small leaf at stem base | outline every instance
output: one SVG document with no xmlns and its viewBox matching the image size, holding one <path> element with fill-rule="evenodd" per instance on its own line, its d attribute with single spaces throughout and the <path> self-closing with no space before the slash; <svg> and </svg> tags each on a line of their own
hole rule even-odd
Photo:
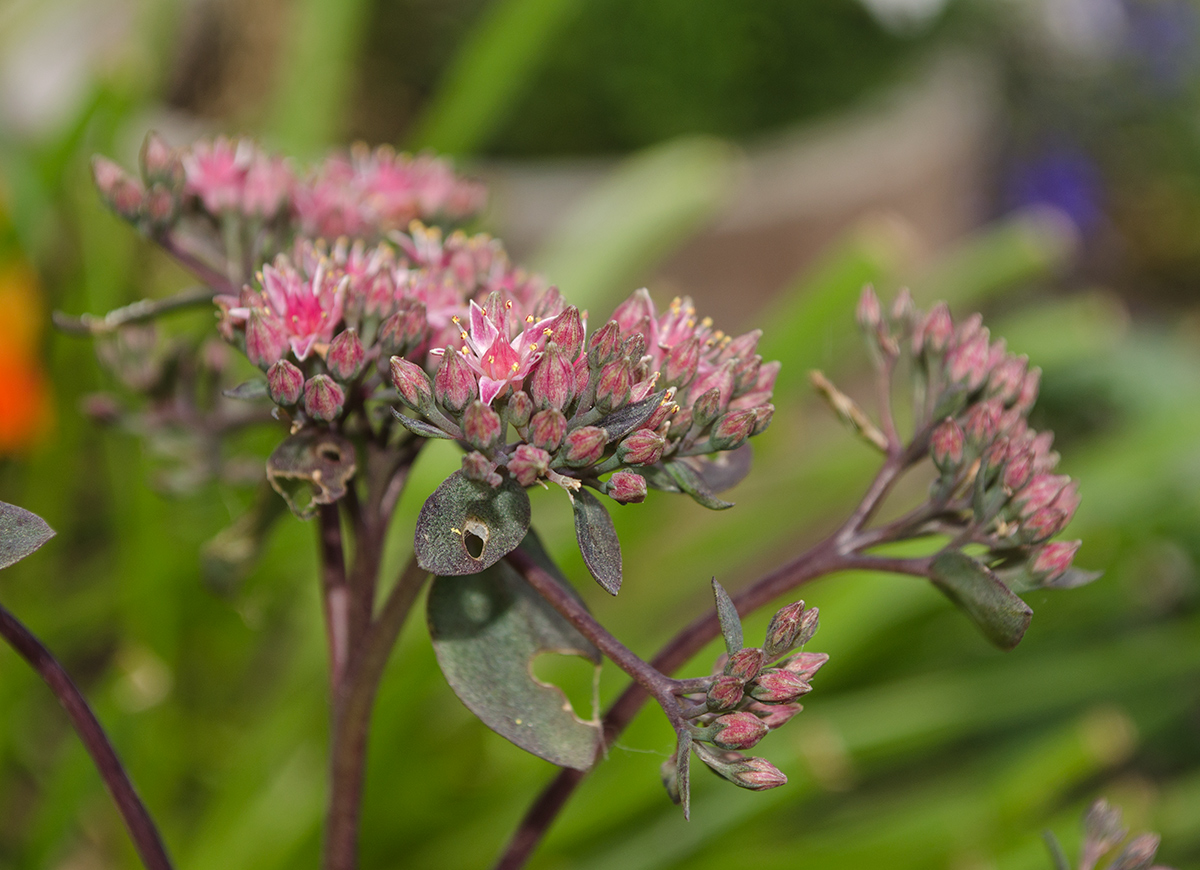
<svg viewBox="0 0 1200 870">
<path fill-rule="evenodd" d="M 598 721 L 581 721 L 560 689 L 533 678 L 532 663 L 540 653 L 578 654 L 600 669 L 601 653 L 545 601 L 507 562 L 501 562 L 472 576 L 436 577 L 430 591 L 427 608 L 430 632 L 438 662 L 450 686 L 463 703 L 490 728 L 522 748 L 555 764 L 584 771 L 592 766 L 602 736 Z M 548 566 L 566 589 L 571 589 L 548 561 L 531 533 L 526 546 L 535 560 Z"/>
<path fill-rule="evenodd" d="M 732 656 L 743 648 L 743 631 L 739 615 L 729 595 L 719 582 L 712 578 L 712 584 L 721 631 L 726 644 L 728 654 Z"/>
<path fill-rule="evenodd" d="M 931 568 L 931 581 L 971 618 L 989 640 L 1004 651 L 1014 648 L 1022 638 L 1032 618 L 1032 610 L 1014 594 L 984 565 L 960 551 L 948 550 L 938 555 L 933 561 Z"/>
<path fill-rule="evenodd" d="M 732 507 L 733 503 L 716 497 L 693 467 L 682 460 L 673 460 L 667 462 L 664 467 L 674 482 L 682 491 L 687 493 L 698 503 L 710 509 L 721 510 Z"/>
<path fill-rule="evenodd" d="M 572 500 L 577 538 L 584 561 L 589 571 L 605 591 L 614 596 L 618 594 L 622 581 L 622 557 L 619 542 L 612 519 L 604 505 L 587 490 L 582 488 L 569 494 Z"/>
<path fill-rule="evenodd" d="M 302 519 L 310 519 L 315 513 L 318 505 L 333 504 L 345 495 L 347 484 L 356 472 L 356 456 L 354 446 L 349 440 L 328 430 L 318 429 L 305 429 L 291 436 L 277 446 L 267 461 L 266 470 L 269 483 L 284 499 L 295 514 Z"/>
<path fill-rule="evenodd" d="M 494 488 L 485 483 L 469 480 L 459 470 L 448 477 L 425 502 L 418 517 L 415 535 L 415 550 L 419 566 L 437 575 L 454 576 L 473 574 L 490 567 L 519 545 L 529 528 L 531 511 L 529 499 L 524 489 L 511 477 L 505 477 L 500 486 Z"/>
<path fill-rule="evenodd" d="M 0 501 L 0 568 L 5 568 L 33 553 L 52 537 L 55 533 L 42 518 L 25 509 Z"/>
</svg>

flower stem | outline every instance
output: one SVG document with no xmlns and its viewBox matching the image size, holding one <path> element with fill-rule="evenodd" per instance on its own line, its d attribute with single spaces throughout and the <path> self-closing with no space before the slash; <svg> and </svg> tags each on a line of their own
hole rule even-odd
<svg viewBox="0 0 1200 870">
<path fill-rule="evenodd" d="M 28 662 L 49 687 L 66 711 L 74 728 L 92 759 L 117 807 L 144 866 L 149 870 L 171 870 L 172 866 L 160 834 L 148 811 L 133 786 L 113 746 L 83 695 L 62 666 L 36 636 L 9 611 L 0 605 L 0 634 L 18 654 Z"/>
</svg>

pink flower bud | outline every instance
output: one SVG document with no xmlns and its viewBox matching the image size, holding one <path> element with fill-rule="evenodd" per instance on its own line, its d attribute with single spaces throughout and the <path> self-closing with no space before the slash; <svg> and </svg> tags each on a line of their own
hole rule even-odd
<svg viewBox="0 0 1200 870">
<path fill-rule="evenodd" d="M 710 425 L 716 418 L 720 412 L 720 394 L 718 388 L 712 388 L 699 396 L 692 408 L 693 412 L 693 424 L 702 430 Z"/>
<path fill-rule="evenodd" d="M 743 760 L 731 766 L 729 780 L 739 786 L 752 790 L 766 790 L 787 784 L 787 777 L 769 762 L 759 757 L 751 757 Z"/>
<path fill-rule="evenodd" d="M 1074 557 L 1081 545 L 1081 541 L 1059 541 L 1046 544 L 1037 551 L 1033 558 L 1030 571 L 1043 582 L 1049 582 L 1057 579 L 1071 566 Z"/>
<path fill-rule="evenodd" d="M 707 692 L 706 701 L 707 708 L 713 712 L 722 712 L 734 709 L 742 700 L 744 696 L 744 681 L 736 677 L 725 675 L 717 678 Z"/>
<path fill-rule="evenodd" d="M 1021 489 L 1030 479 L 1033 473 L 1034 454 L 1032 450 L 1026 449 L 1009 459 L 1005 467 L 1002 479 L 1003 486 L 1010 492 L 1015 492 Z"/>
<path fill-rule="evenodd" d="M 807 682 L 811 681 L 813 676 L 829 659 L 828 653 L 802 652 L 789 658 L 783 665 L 784 669 L 796 675 Z"/>
<path fill-rule="evenodd" d="M 989 348 L 986 330 L 982 330 L 968 341 L 952 348 L 947 354 L 946 361 L 948 378 L 953 382 L 965 384 L 968 389 L 973 391 L 983 384 L 988 375 Z"/>
<path fill-rule="evenodd" d="M 470 402 L 478 396 L 478 384 L 469 366 L 455 351 L 447 347 L 443 355 L 443 360 L 434 378 L 434 395 L 442 406 L 453 413 L 458 413 L 464 410 Z"/>
<path fill-rule="evenodd" d="M 924 350 L 934 354 L 942 354 L 949 345 L 954 332 L 953 322 L 948 307 L 944 302 L 940 302 L 931 309 L 923 327 Z"/>
<path fill-rule="evenodd" d="M 1052 504 L 1069 482 L 1070 478 L 1066 476 L 1058 476 L 1042 473 L 1034 476 L 1030 481 L 1014 498 L 1014 504 L 1018 506 L 1022 517 L 1028 516 L 1048 505 Z"/>
<path fill-rule="evenodd" d="M 504 480 L 495 470 L 495 464 L 480 452 L 472 451 L 463 455 L 462 466 L 463 475 L 469 479 L 484 483 L 494 488 L 500 486 Z"/>
<path fill-rule="evenodd" d="M 144 197 L 144 192 L 141 185 L 115 162 L 96 155 L 92 161 L 93 178 L 101 197 L 109 208 L 126 220 L 135 220 L 140 216 Z"/>
<path fill-rule="evenodd" d="M 751 431 L 751 436 L 757 436 L 766 430 L 773 418 L 775 407 L 772 403 L 762 404 L 751 409 L 754 413 L 755 417 L 754 424 Z"/>
<path fill-rule="evenodd" d="M 750 686 L 750 694 L 756 700 L 767 703 L 791 703 L 812 690 L 811 685 L 792 672 L 782 669 L 770 669 L 761 673 Z"/>
<path fill-rule="evenodd" d="M 534 403 L 535 407 L 561 410 L 570 403 L 574 390 L 574 372 L 572 363 L 556 344 L 550 343 L 540 360 L 535 364 L 529 380 L 528 392 Z"/>
<path fill-rule="evenodd" d="M 529 423 L 528 434 L 528 441 L 535 446 L 551 452 L 557 451 L 565 436 L 567 422 L 565 416 L 558 410 L 548 409 L 534 414 Z"/>
<path fill-rule="evenodd" d="M 342 381 L 349 381 L 358 375 L 362 368 L 365 357 L 364 349 L 356 330 L 352 328 L 348 328 L 334 338 L 330 345 L 326 354 L 326 364 L 333 376 Z"/>
<path fill-rule="evenodd" d="M 759 718 L 748 712 L 735 712 L 721 715 L 712 723 L 715 729 L 711 742 L 719 748 L 729 750 L 745 750 L 753 747 L 768 733 L 768 729 Z"/>
<path fill-rule="evenodd" d="M 669 350 L 663 361 L 661 369 L 662 377 L 659 386 L 666 387 L 674 386 L 681 387 L 689 383 L 695 376 L 700 360 L 700 341 L 694 337 L 677 344 Z"/>
<path fill-rule="evenodd" d="M 1066 526 L 1069 519 L 1063 511 L 1053 506 L 1048 506 L 1039 509 L 1020 522 L 1020 531 L 1023 539 L 1030 543 L 1038 543 L 1047 540 L 1062 531 Z"/>
<path fill-rule="evenodd" d="M 463 416 L 462 425 L 464 436 L 471 445 L 481 449 L 486 449 L 498 440 L 503 431 L 503 425 L 499 414 L 481 401 L 477 400 L 468 406 Z"/>
<path fill-rule="evenodd" d="M 664 422 L 675 413 L 678 406 L 674 401 L 672 393 L 668 393 L 647 419 L 642 424 L 641 428 L 652 429 L 650 430 L 659 431 Z"/>
<path fill-rule="evenodd" d="M 1039 389 L 1041 372 L 1040 368 L 1033 368 L 1026 373 L 1022 381 L 1020 391 L 1013 406 L 1023 413 L 1028 413 L 1035 403 Z"/>
<path fill-rule="evenodd" d="M 558 345 L 568 359 L 574 361 L 580 356 L 584 342 L 584 330 L 579 311 L 575 306 L 569 306 L 556 317 L 548 326 L 551 331 L 549 340 Z"/>
<path fill-rule="evenodd" d="M 654 304 L 645 288 L 641 288 L 620 304 L 614 312 L 611 319 L 619 325 L 621 333 L 627 333 L 637 328 L 646 320 L 653 320 L 655 316 Z"/>
<path fill-rule="evenodd" d="M 871 285 L 865 285 L 862 291 L 856 310 L 856 318 L 859 325 L 868 335 L 872 335 L 881 323 L 882 319 L 882 312 L 879 299 Z"/>
<path fill-rule="evenodd" d="M 307 381 L 304 388 L 304 399 L 305 411 L 315 419 L 328 422 L 337 418 L 343 407 L 345 400 L 345 394 L 341 387 L 331 378 L 323 374 L 314 376 Z"/>
<path fill-rule="evenodd" d="M 933 430 L 930 439 L 931 456 L 936 467 L 943 472 L 951 472 L 957 470 L 964 458 L 965 440 L 962 430 L 953 418 L 947 418 Z"/>
<path fill-rule="evenodd" d="M 613 474 L 607 482 L 605 491 L 608 496 L 619 503 L 642 503 L 647 495 L 647 484 L 645 478 L 635 472 L 620 471 Z"/>
<path fill-rule="evenodd" d="M 726 409 L 733 392 L 733 376 L 732 371 L 736 361 L 728 360 L 720 367 L 694 382 L 689 390 L 689 394 L 701 396 L 708 391 L 714 388 L 718 390 L 718 409 L 722 411 Z"/>
<path fill-rule="evenodd" d="M 989 379 L 988 392 L 1005 405 L 1011 405 L 1019 396 L 1028 366 L 1028 358 L 1024 356 L 1016 357 L 1010 356 L 1005 358 L 993 369 Z"/>
<path fill-rule="evenodd" d="M 734 676 L 745 681 L 753 680 L 760 671 L 764 661 L 764 654 L 762 649 L 754 648 L 745 648 L 729 656 L 724 671 L 726 675 Z"/>
<path fill-rule="evenodd" d="M 756 422 L 757 417 L 755 410 L 730 411 L 719 418 L 713 428 L 710 438 L 713 449 L 717 451 L 734 449 L 742 444 L 750 437 Z"/>
<path fill-rule="evenodd" d="M 523 486 L 532 486 L 540 477 L 544 476 L 549 466 L 551 455 L 544 450 L 526 444 L 521 444 L 514 451 L 513 456 L 507 461 L 507 467 L 517 481 Z"/>
<path fill-rule="evenodd" d="M 588 344 L 588 359 L 591 366 L 599 368 L 616 359 L 620 346 L 620 326 L 614 321 L 610 320 L 601 329 L 594 333 Z"/>
<path fill-rule="evenodd" d="M 766 637 L 763 649 L 766 661 L 772 661 L 784 654 L 794 646 L 796 638 L 804 612 L 805 606 L 803 600 L 788 605 L 776 612 L 767 628 Z"/>
<path fill-rule="evenodd" d="M 776 704 L 756 706 L 752 708 L 753 712 L 757 713 L 769 731 L 774 731 L 783 726 L 803 710 L 803 705 L 796 703 L 790 704 Z"/>
<path fill-rule="evenodd" d="M 185 181 L 185 175 L 182 163 L 176 151 L 172 149 L 163 137 L 156 132 L 150 131 L 144 140 L 139 155 L 139 161 L 144 181 L 148 185 L 159 183 L 173 190 L 181 189 Z"/>
<path fill-rule="evenodd" d="M 253 308 L 247 321 L 245 330 L 246 354 L 251 363 L 264 369 L 283 357 L 288 348 L 288 338 L 279 320 L 275 316 Z"/>
<path fill-rule="evenodd" d="M 991 443 L 998 431 L 1001 408 L 1000 403 L 994 399 L 983 402 L 979 402 L 968 409 L 964 422 L 963 429 L 968 441 L 977 447 Z"/>
<path fill-rule="evenodd" d="M 603 429 L 592 426 L 585 426 L 574 430 L 566 435 L 563 447 L 565 463 L 572 467 L 583 467 L 596 463 L 603 455 L 607 442 L 607 435 Z"/>
<path fill-rule="evenodd" d="M 617 409 L 628 403 L 630 396 L 632 380 L 630 362 L 624 359 L 616 359 L 601 366 L 597 380 L 595 402 L 602 412 L 606 412 Z"/>
<path fill-rule="evenodd" d="M 408 407 L 419 412 L 426 410 L 431 406 L 433 398 L 433 390 L 427 373 L 419 366 L 403 357 L 393 356 L 390 363 L 392 381 L 399 393 L 402 402 Z"/>
<path fill-rule="evenodd" d="M 617 456 L 622 464 L 634 466 L 643 465 L 651 465 L 657 462 L 661 457 L 666 445 L 666 438 L 656 432 L 644 428 L 637 430 L 622 440 L 617 449 Z"/>
<path fill-rule="evenodd" d="M 378 342 L 388 353 L 399 353 L 410 350 L 420 345 L 424 339 L 427 325 L 425 304 L 417 302 L 407 308 L 388 317 L 380 327 Z"/>
<path fill-rule="evenodd" d="M 286 360 L 280 360 L 271 365 L 267 372 L 268 393 L 272 401 L 279 405 L 294 405 L 300 398 L 304 385 L 304 377 L 300 369 Z"/>
<path fill-rule="evenodd" d="M 522 390 L 518 390 L 510 395 L 505 406 L 505 411 L 511 424 L 515 427 L 523 427 L 529 423 L 533 410 L 533 403 L 527 393 Z"/>
</svg>

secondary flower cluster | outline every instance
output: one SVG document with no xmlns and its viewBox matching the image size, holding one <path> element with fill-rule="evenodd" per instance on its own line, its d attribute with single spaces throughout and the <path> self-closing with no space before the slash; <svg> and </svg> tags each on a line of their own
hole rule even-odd
<svg viewBox="0 0 1200 870">
<path fill-rule="evenodd" d="M 161 236 L 186 219 L 219 229 L 206 246 L 222 248 L 226 256 L 236 260 L 246 255 L 252 264 L 257 256 L 285 248 L 297 234 L 334 239 L 342 235 L 375 241 L 407 227 L 414 220 L 454 224 L 478 215 L 486 202 L 486 191 L 480 183 L 457 176 L 447 161 L 428 155 L 399 154 L 385 145 L 372 150 L 362 146 L 331 154 L 315 165 L 300 168 L 280 155 L 269 153 L 251 139 L 219 137 L 174 149 L 161 137 L 151 132 L 140 153 L 141 179 L 131 176 L 113 162 L 97 156 L 93 163 L 94 178 L 104 199 L 114 211 L 152 235 Z"/>
<path fill-rule="evenodd" d="M 710 498 L 695 466 L 682 464 L 683 458 L 734 450 L 768 426 L 774 409 L 769 402 L 779 363 L 764 364 L 756 352 L 758 330 L 734 339 L 712 328 L 711 320 L 698 320 L 690 300 L 676 300 L 660 315 L 643 289 L 617 308 L 612 318 L 587 339 L 584 318 L 574 306 L 562 308 L 556 293 L 533 306 L 496 291 L 480 304 L 471 300 L 465 318 L 451 319 L 460 330 L 457 340 L 431 352 L 441 359 L 432 378 L 423 366 L 399 355 L 391 359 L 391 377 L 402 401 L 427 426 L 414 428 L 463 441 L 473 449 L 464 459 L 464 474 L 498 487 L 503 467 L 524 487 L 548 477 L 573 489 L 586 482 L 620 502 L 643 501 L 649 484 Z M 510 444 L 504 436 L 511 426 L 521 440 Z"/>
<path fill-rule="evenodd" d="M 1078 485 L 1067 476 L 1053 473 L 1060 457 L 1051 449 L 1054 433 L 1033 431 L 1026 422 L 1037 396 L 1041 370 L 1029 367 L 1028 358 L 1008 353 L 1003 338 L 993 342 L 978 313 L 955 325 L 944 302 L 924 314 L 903 293 L 886 317 L 869 287 L 859 305 L 859 320 L 873 340 L 874 351 L 885 363 L 906 348 L 911 353 L 918 382 L 918 415 L 932 427 L 927 450 L 940 474 L 932 486 L 930 519 L 946 523 L 959 544 L 981 544 L 988 548 L 986 560 L 999 578 L 1016 591 L 1041 586 L 1071 586 L 1086 579 L 1082 572 L 1069 571 L 1080 541 L 1050 541 L 1067 527 L 1079 503 Z"/>
</svg>

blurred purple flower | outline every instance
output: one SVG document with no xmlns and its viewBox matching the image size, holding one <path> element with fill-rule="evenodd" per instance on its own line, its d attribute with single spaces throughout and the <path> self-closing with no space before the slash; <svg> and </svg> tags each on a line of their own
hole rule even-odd
<svg viewBox="0 0 1200 870">
<path fill-rule="evenodd" d="M 1092 159 L 1079 148 L 1069 145 L 1052 145 L 1023 158 L 1016 158 L 1008 174 L 1004 199 L 1009 207 L 1052 206 L 1069 216 L 1083 234 L 1087 235 L 1097 227 L 1104 215 L 1103 203 L 1104 183 L 1100 169 Z"/>
</svg>

